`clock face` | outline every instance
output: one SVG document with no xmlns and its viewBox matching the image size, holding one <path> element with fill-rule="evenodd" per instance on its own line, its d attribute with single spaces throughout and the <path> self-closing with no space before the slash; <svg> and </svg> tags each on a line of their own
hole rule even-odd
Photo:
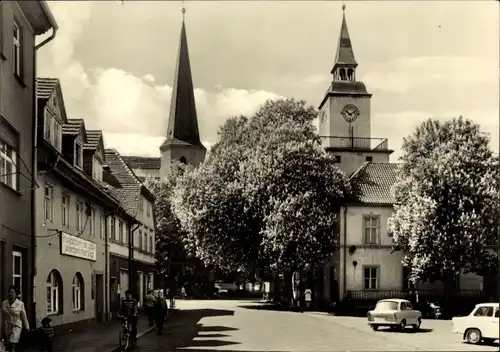
<svg viewBox="0 0 500 352">
<path fill-rule="evenodd" d="M 355 105 L 349 104 L 343 107 L 341 114 L 347 122 L 352 122 L 356 120 L 359 115 L 359 111 L 357 107 Z"/>
</svg>

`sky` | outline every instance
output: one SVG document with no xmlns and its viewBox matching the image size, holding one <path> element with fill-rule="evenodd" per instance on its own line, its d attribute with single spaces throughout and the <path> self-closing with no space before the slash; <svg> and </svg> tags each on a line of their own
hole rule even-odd
<svg viewBox="0 0 500 352">
<path fill-rule="evenodd" d="M 461 115 L 479 124 L 484 132 L 490 133 L 492 150 L 499 152 L 499 3 L 495 1 L 346 1 L 346 18 L 358 67 L 357 80 L 364 82 L 372 96 L 371 137 L 389 139 L 389 147 L 395 151 L 390 160 L 397 162 L 403 138 L 411 133 L 418 124 L 428 118 L 444 120 Z M 87 129 L 103 129 L 105 148 L 115 148 L 123 155 L 159 156 L 159 147 L 165 138 L 182 18 L 180 1 L 129 1 L 124 2 L 50 1 L 49 5 L 59 26 L 56 38 L 38 52 L 38 76 L 60 78 L 68 118 L 83 118 Z M 186 27 L 201 139 L 207 147 L 217 141 L 217 130 L 228 117 L 253 114 L 266 100 L 284 97 L 304 100 L 317 108 L 332 79 L 330 72 L 333 65 L 342 18 L 342 3 L 335 1 L 186 1 Z"/>
</svg>

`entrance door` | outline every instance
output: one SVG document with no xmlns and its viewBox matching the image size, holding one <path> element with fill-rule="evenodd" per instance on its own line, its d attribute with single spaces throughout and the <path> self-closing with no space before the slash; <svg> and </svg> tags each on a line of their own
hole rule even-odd
<svg viewBox="0 0 500 352">
<path fill-rule="evenodd" d="M 104 282 L 103 275 L 101 274 L 95 274 L 96 279 L 95 281 L 96 285 L 95 306 L 95 312 L 96 320 L 97 322 L 101 322 L 103 321 L 104 311 Z"/>
</svg>

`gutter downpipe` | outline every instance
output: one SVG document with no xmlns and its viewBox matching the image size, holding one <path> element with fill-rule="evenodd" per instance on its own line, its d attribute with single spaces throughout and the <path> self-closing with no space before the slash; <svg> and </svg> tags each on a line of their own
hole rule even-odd
<svg viewBox="0 0 500 352">
<path fill-rule="evenodd" d="M 133 237 L 134 239 L 133 233 L 139 228 L 140 224 L 135 220 L 133 220 L 130 225 L 129 238 L 128 245 L 129 243 L 128 264 L 128 269 L 129 273 L 128 280 L 128 290 L 132 290 L 132 280 L 133 260 L 134 256 L 133 243 Z M 132 225 L 137 225 L 133 228 L 132 229 Z M 135 292 L 135 290 L 134 290 L 131 292 Z"/>
<path fill-rule="evenodd" d="M 50 36 L 34 47 L 33 54 L 33 81 L 32 85 L 33 89 L 32 116 L 33 114 L 32 125 L 32 138 L 33 142 L 32 157 L 32 165 L 31 196 L 31 248 L 32 246 L 31 257 L 32 263 L 30 279 L 31 283 L 32 296 L 31 309 L 32 313 L 30 315 L 32 320 L 33 326 L 36 326 L 36 282 L 37 268 L 36 259 L 37 251 L 36 228 L 36 203 L 35 199 L 36 195 L 36 180 L 38 172 L 37 167 L 38 155 L 37 151 L 38 125 L 37 82 L 37 51 L 56 37 L 58 26 L 50 11 L 47 4 L 42 0 L 40 4 L 44 10 L 52 27 L 52 32 Z"/>
<path fill-rule="evenodd" d="M 346 295 L 347 290 L 346 289 L 346 284 L 347 264 L 347 258 L 346 254 L 347 244 L 347 232 L 346 234 L 347 226 L 347 221 L 346 223 L 347 215 L 347 205 L 344 206 L 343 227 L 343 243 L 342 247 L 343 255 L 343 295 L 342 300 L 344 300 Z"/>
</svg>

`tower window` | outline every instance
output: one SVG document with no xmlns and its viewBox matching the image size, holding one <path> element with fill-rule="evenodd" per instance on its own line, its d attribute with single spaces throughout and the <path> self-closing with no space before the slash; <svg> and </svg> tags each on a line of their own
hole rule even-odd
<svg viewBox="0 0 500 352">
<path fill-rule="evenodd" d="M 335 162 L 337 163 L 341 163 L 341 156 L 337 155 L 335 157 Z"/>
<path fill-rule="evenodd" d="M 347 75 L 347 80 L 350 81 L 354 81 L 354 70 L 350 68 L 349 70 L 348 68 Z"/>
<path fill-rule="evenodd" d="M 183 164 L 187 164 L 187 161 L 185 157 L 183 156 L 178 160 Z"/>
<path fill-rule="evenodd" d="M 372 156 L 366 156 L 366 161 L 368 162 L 372 162 L 373 158 Z"/>
<path fill-rule="evenodd" d="M 345 79 L 346 81 L 346 70 L 343 68 L 341 68 L 340 71 L 340 79 L 344 81 Z"/>
</svg>

